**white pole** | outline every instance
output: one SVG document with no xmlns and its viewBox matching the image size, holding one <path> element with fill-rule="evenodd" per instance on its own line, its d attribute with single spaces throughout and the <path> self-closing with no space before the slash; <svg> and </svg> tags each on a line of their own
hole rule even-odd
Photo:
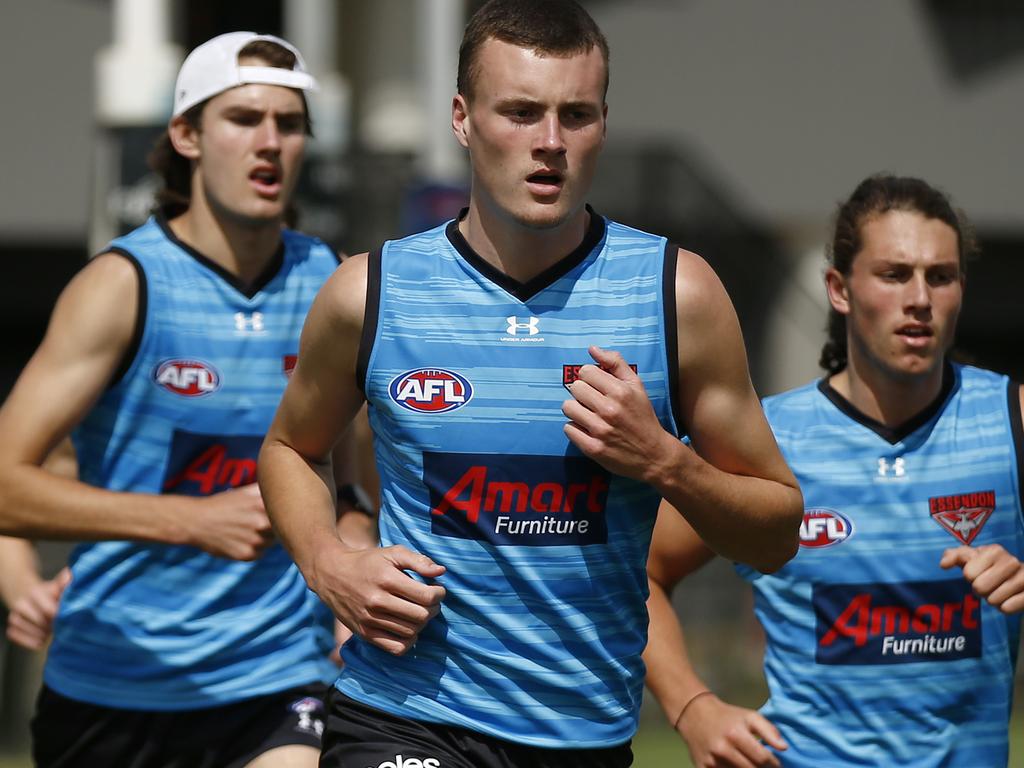
<svg viewBox="0 0 1024 768">
<path fill-rule="evenodd" d="M 319 90 L 307 95 L 313 121 L 315 138 L 310 147 L 311 153 L 338 154 L 346 150 L 350 140 L 351 89 L 347 79 L 338 71 L 335 53 L 339 32 L 337 0 L 284 0 L 284 37 L 299 49 L 310 71 L 318 80 Z"/>
<path fill-rule="evenodd" d="M 423 137 L 419 152 L 420 169 L 426 180 L 447 183 L 464 181 L 466 173 L 464 153 L 451 132 L 451 103 L 456 91 L 458 51 L 465 22 L 465 0 L 415 0 L 418 36 L 417 42 L 419 91 L 423 100 L 422 108 L 425 119 Z"/>
<path fill-rule="evenodd" d="M 170 41 L 170 0 L 113 0 L 113 40 L 111 45 L 99 52 L 96 62 L 96 115 L 99 123 L 108 126 L 154 125 L 166 121 L 172 109 L 174 80 L 182 58 L 182 50 Z"/>
</svg>

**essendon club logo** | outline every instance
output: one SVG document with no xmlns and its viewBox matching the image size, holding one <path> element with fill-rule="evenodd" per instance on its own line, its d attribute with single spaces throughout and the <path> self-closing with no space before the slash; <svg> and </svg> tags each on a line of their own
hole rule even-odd
<svg viewBox="0 0 1024 768">
<path fill-rule="evenodd" d="M 807 548 L 820 548 L 829 547 L 844 541 L 852 535 L 854 530 L 852 522 L 845 516 L 832 510 L 819 508 L 805 510 L 803 520 L 799 532 L 800 546 Z"/>
<path fill-rule="evenodd" d="M 989 490 L 929 498 L 929 510 L 933 520 L 962 542 L 968 545 L 972 543 L 996 508 L 995 491 Z"/>
<path fill-rule="evenodd" d="M 562 383 L 566 388 L 575 381 L 579 379 L 580 370 L 583 366 L 583 364 L 579 364 L 575 365 L 562 365 Z M 629 366 L 634 373 L 638 373 L 638 368 L 636 364 L 629 364 Z"/>
<path fill-rule="evenodd" d="M 607 542 L 606 508 L 610 481 L 608 472 L 590 459 L 579 456 L 557 456 L 437 453 L 424 452 L 424 478 L 429 493 L 432 532 L 437 535 L 485 541 L 497 545 L 544 546 L 602 544 Z"/>
<path fill-rule="evenodd" d="M 221 381 L 220 375 L 212 365 L 195 359 L 169 359 L 158 364 L 153 375 L 156 383 L 173 393 L 188 397 L 200 397 L 210 394 L 219 388 Z"/>
<path fill-rule="evenodd" d="M 447 412 L 465 406 L 472 398 L 473 388 L 468 379 L 460 374 L 449 370 L 436 368 L 422 368 L 402 373 L 391 381 L 388 389 L 390 398 L 396 403 L 406 409 L 416 412 L 434 414 Z"/>
<path fill-rule="evenodd" d="M 223 436 L 194 433 L 175 429 L 172 439 L 167 467 L 162 488 L 163 492 L 194 496 L 205 496 L 254 482 L 256 478 L 257 458 L 262 442 L 262 437 L 242 435 Z"/>
<path fill-rule="evenodd" d="M 980 656 L 982 636 L 981 602 L 965 579 L 959 578 L 945 581 L 854 584 L 815 584 L 812 599 L 816 617 L 816 661 L 822 664 L 843 665 L 894 664 L 924 661 L 946 661 Z"/>
</svg>

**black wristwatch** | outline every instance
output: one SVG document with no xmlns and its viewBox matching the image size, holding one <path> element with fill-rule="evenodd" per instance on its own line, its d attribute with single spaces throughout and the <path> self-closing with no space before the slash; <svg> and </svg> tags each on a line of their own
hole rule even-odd
<svg viewBox="0 0 1024 768">
<path fill-rule="evenodd" d="M 338 500 L 347 504 L 351 509 L 372 517 L 376 515 L 376 511 L 375 506 L 369 495 L 361 486 L 356 484 L 347 483 L 338 486 L 337 491 L 337 496 Z"/>
</svg>

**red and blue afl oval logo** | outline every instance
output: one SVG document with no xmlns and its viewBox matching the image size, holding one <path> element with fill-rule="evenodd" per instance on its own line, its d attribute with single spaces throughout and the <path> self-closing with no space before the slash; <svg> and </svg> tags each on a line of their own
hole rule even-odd
<svg viewBox="0 0 1024 768">
<path fill-rule="evenodd" d="M 853 534 L 853 523 L 845 516 L 832 510 L 819 508 L 805 510 L 804 516 L 799 533 L 801 547 L 814 548 L 825 548 L 843 542 Z"/>
<path fill-rule="evenodd" d="M 218 389 L 221 382 L 220 375 L 213 366 L 199 360 L 177 359 L 171 359 L 160 362 L 154 373 L 156 383 L 173 393 L 188 397 L 198 397 L 210 394 Z"/>
<path fill-rule="evenodd" d="M 406 409 L 423 413 L 442 413 L 462 407 L 469 402 L 473 394 L 472 384 L 463 376 L 450 370 L 433 368 L 422 368 L 405 372 L 394 378 L 389 385 L 389 395 L 394 402 Z"/>
</svg>

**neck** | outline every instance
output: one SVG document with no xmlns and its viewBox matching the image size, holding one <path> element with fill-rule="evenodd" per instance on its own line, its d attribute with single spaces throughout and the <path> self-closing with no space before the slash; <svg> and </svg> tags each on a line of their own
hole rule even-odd
<svg viewBox="0 0 1024 768">
<path fill-rule="evenodd" d="M 829 384 L 863 414 L 887 427 L 896 428 L 909 421 L 934 402 L 942 390 L 944 370 L 944 359 L 934 369 L 920 375 L 894 376 L 869 365 L 859 364 L 851 357 L 846 368 L 831 377 Z"/>
<path fill-rule="evenodd" d="M 474 251 L 484 260 L 505 274 L 521 283 L 526 283 L 572 253 L 584 240 L 590 221 L 590 213 L 583 207 L 558 225 L 550 228 L 532 228 L 512 219 L 505 213 L 493 210 L 471 198 L 467 216 L 459 222 L 460 232 Z"/>
<path fill-rule="evenodd" d="M 276 219 L 258 222 L 236 220 L 226 215 L 217 215 L 209 206 L 193 204 L 186 212 L 169 222 L 171 229 L 178 238 L 236 277 L 245 285 L 252 284 L 262 275 L 280 247 L 282 222 Z"/>
</svg>

